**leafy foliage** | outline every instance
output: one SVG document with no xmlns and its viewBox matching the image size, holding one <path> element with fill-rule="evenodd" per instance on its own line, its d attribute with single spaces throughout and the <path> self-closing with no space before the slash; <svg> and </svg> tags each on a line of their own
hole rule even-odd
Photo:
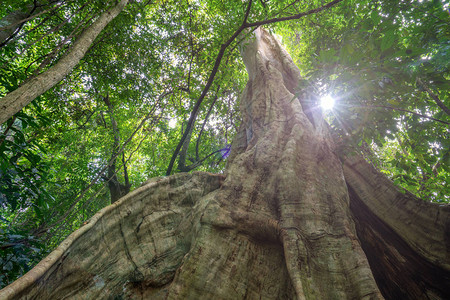
<svg viewBox="0 0 450 300">
<path fill-rule="evenodd" d="M 369 155 L 373 162 L 397 183 L 427 200 L 449 202 L 448 190 L 442 187 L 449 186 L 448 170 L 449 162 L 449 116 L 444 109 L 448 106 L 450 32 L 447 25 L 449 20 L 448 7 L 437 1 L 428 1 L 421 3 L 413 3 L 409 1 L 393 2 L 349 2 L 335 8 L 333 14 L 328 11 L 315 18 L 304 18 L 302 24 L 290 24 L 281 30 L 288 37 L 284 40 L 302 68 L 305 78 L 304 86 L 313 90 L 316 95 L 332 95 L 338 101 L 330 116 L 331 125 L 342 139 L 357 146 L 370 145 L 377 155 Z M 434 99 L 433 95 L 443 103 L 444 108 Z"/>
</svg>

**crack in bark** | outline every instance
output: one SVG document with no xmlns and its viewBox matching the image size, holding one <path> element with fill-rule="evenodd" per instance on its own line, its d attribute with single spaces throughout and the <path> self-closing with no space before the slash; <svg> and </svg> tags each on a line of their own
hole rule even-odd
<svg viewBox="0 0 450 300">
<path fill-rule="evenodd" d="M 129 261 L 130 261 L 134 268 L 134 271 L 132 275 L 131 276 L 131 280 L 134 281 L 142 281 L 142 280 L 144 277 L 142 273 L 137 265 L 134 261 L 129 250 L 125 235 L 122 228 L 122 224 L 120 223 L 119 222 L 119 227 L 124 246 L 125 253 Z"/>
</svg>

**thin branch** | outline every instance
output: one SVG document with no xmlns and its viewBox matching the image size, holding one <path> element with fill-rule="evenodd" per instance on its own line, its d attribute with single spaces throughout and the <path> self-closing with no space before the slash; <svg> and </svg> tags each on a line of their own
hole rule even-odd
<svg viewBox="0 0 450 300">
<path fill-rule="evenodd" d="M 199 159 L 199 156 L 198 151 L 201 138 L 203 132 L 206 124 L 208 120 L 214 106 L 218 98 L 218 96 L 217 94 L 220 88 L 220 85 L 219 85 L 216 91 L 216 95 L 209 108 L 203 123 L 197 139 L 196 146 L 196 161 L 200 160 Z"/>
<path fill-rule="evenodd" d="M 48 31 L 42 36 L 41 37 L 25 47 L 17 56 L 23 54 L 34 45 L 42 40 L 49 35 L 58 31 L 75 16 L 75 14 L 80 12 L 86 7 L 88 3 L 85 3 L 76 11 L 71 15 L 56 26 L 55 26 L 50 30 Z"/>
<path fill-rule="evenodd" d="M 3 30 L 11 28 L 13 29 L 13 32 L 5 39 L 0 44 L 0 48 L 4 46 L 16 36 L 20 31 L 24 25 L 26 23 L 21 23 L 19 22 L 18 24 L 14 25 L 7 26 L 3 28 L 0 28 L 0 30 Z M 26 14 L 25 13 L 26 17 L 28 17 L 35 11 L 37 7 L 35 2 L 32 9 L 31 9 L 30 13 Z M 8 18 L 8 16 L 4 17 L 7 18 Z M 16 27 L 16 28 L 13 27 L 17 26 Z"/>
<path fill-rule="evenodd" d="M 44 58 L 38 67 L 33 71 L 32 75 L 28 77 L 25 81 L 28 81 L 40 74 L 41 69 L 42 70 L 54 60 L 57 56 L 58 52 L 62 53 L 62 50 L 64 46 L 68 45 L 70 41 L 80 33 L 76 31 L 81 27 L 82 32 L 88 25 L 90 21 L 94 19 L 96 15 L 95 14 L 87 20 L 88 15 L 80 22 L 76 26 L 66 38 L 57 45 L 54 48 L 51 52 L 38 58 L 28 65 L 26 69 L 25 68 L 25 73 L 27 73 L 29 68 L 36 62 L 41 59 Z M 69 45 L 67 51 L 70 51 L 71 46 Z"/>
<path fill-rule="evenodd" d="M 295 4 L 299 2 L 299 0 L 296 0 L 286 6 L 282 11 L 283 11 L 290 7 L 295 5 Z M 280 11 L 279 13 L 281 13 Z"/>
<path fill-rule="evenodd" d="M 194 163 L 188 166 L 183 166 L 183 169 L 180 170 L 183 172 L 188 172 L 196 168 L 201 165 L 204 161 L 213 155 L 222 151 L 224 150 L 222 148 L 211 153 L 202 159 L 197 161 Z"/>
<path fill-rule="evenodd" d="M 16 119 L 16 116 L 13 116 L 13 118 L 11 118 L 11 120 L 7 127 L 3 133 L 4 137 L 1 141 L 0 139 L 0 146 L 2 145 L 5 140 L 7 136 L 7 134 L 13 125 Z"/>
<path fill-rule="evenodd" d="M 299 19 L 303 17 L 308 15 L 317 13 L 327 9 L 343 1 L 344 0 L 335 0 L 325 5 L 315 9 L 309 10 L 309 11 L 290 16 L 286 17 L 274 18 L 266 20 L 249 23 L 246 25 L 249 27 L 261 26 L 264 25 L 269 24 L 286 21 Z"/>
<path fill-rule="evenodd" d="M 397 111 L 401 111 L 409 113 L 420 117 L 429 119 L 435 121 L 445 124 L 450 125 L 450 123 L 442 120 L 431 117 L 405 109 L 387 106 L 379 105 L 360 105 L 356 106 L 352 106 L 350 107 L 361 108 L 381 108 L 393 110 Z"/>
<path fill-rule="evenodd" d="M 39 24 L 35 25 L 34 27 L 27 31 L 22 32 L 21 34 L 17 36 L 17 39 L 19 39 L 31 34 L 32 33 L 45 24 L 51 17 L 56 16 L 57 16 L 58 10 L 62 10 L 64 7 L 64 5 L 62 5 L 59 6 L 55 6 L 54 9 L 48 11 L 50 12 L 46 17 L 41 20 Z M 69 2 L 65 4 L 66 5 L 70 3 L 71 2 Z"/>
<path fill-rule="evenodd" d="M 82 206 L 82 207 L 68 215 L 65 217 L 69 218 L 81 210 L 86 208 L 88 204 L 90 204 L 100 193 L 105 187 L 107 185 L 102 185 Z M 130 161 L 133 155 L 141 146 L 143 142 L 147 138 L 151 131 L 149 130 L 145 135 L 140 141 L 136 148 L 132 151 L 128 157 L 123 163 L 124 167 Z M 164 106 L 159 117 L 153 118 L 151 125 L 152 126 L 153 126 L 158 123 L 161 119 L 162 112 L 163 112 L 165 108 Z M 108 183 L 112 178 L 105 177 L 105 183 Z M 56 230 L 57 231 L 64 225 L 60 225 Z M 119 171 L 120 171 L 120 166 L 116 171 L 115 175 Z M 40 232 L 45 231 L 51 227 L 49 227 L 44 230 L 40 230 Z M 55 222 L 52 226 L 52 227 L 56 225 L 56 223 Z"/>
<path fill-rule="evenodd" d="M 128 171 L 125 158 L 125 154 L 126 153 L 122 152 L 122 163 L 124 170 L 124 178 L 125 186 L 128 187 L 130 186 L 129 180 Z"/>
<path fill-rule="evenodd" d="M 418 83 L 426 90 L 429 95 L 443 111 L 449 115 L 450 115 L 450 110 L 439 98 L 436 94 L 434 94 L 432 90 L 418 77 L 417 79 L 417 83 Z"/>
<path fill-rule="evenodd" d="M 37 7 L 42 7 L 38 5 L 39 6 L 34 7 L 29 16 L 15 23 L 2 27 L 0 27 L 0 31 L 3 31 L 9 29 L 26 22 L 39 16 L 46 13 L 56 9 L 58 6 L 53 7 L 49 9 L 42 11 L 33 15 L 31 15 Z M 59 4 L 58 2 L 57 4 Z"/>
<path fill-rule="evenodd" d="M 251 9 L 252 1 L 253 0 L 249 0 L 249 2 L 247 6 L 243 22 L 243 26 L 245 24 L 247 24 L 248 17 Z"/>
<path fill-rule="evenodd" d="M 266 4 L 265 4 L 264 0 L 260 0 L 261 5 L 265 8 L 266 8 Z"/>
<path fill-rule="evenodd" d="M 22 29 L 26 22 L 40 15 L 45 13 L 56 9 L 58 5 L 50 9 L 42 11 L 43 7 L 54 4 L 60 1 L 50 2 L 46 5 L 41 5 L 35 0 L 34 0 L 32 5 L 28 5 L 24 8 L 31 8 L 31 11 L 28 13 L 24 11 L 19 10 L 12 12 L 6 16 L 1 19 L 7 23 L 12 22 L 11 24 L 6 26 L 0 27 L 0 48 L 6 45 L 10 41 L 14 39 Z M 31 15 L 35 12 L 39 12 L 36 15 Z M 23 19 L 16 20 L 18 19 L 23 17 Z"/>
</svg>

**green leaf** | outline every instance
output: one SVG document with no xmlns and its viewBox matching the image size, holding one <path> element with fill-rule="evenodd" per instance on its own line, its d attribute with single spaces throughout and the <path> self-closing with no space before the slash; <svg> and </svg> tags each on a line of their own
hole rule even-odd
<svg viewBox="0 0 450 300">
<path fill-rule="evenodd" d="M 319 60 L 326 63 L 330 63 L 335 61 L 339 58 L 335 56 L 336 50 L 333 48 L 331 48 L 326 50 L 321 50 L 319 56 Z"/>
<path fill-rule="evenodd" d="M 396 39 L 396 37 L 395 30 L 392 29 L 386 32 L 385 33 L 382 39 L 380 47 L 382 52 L 390 48 L 394 43 Z"/>
<path fill-rule="evenodd" d="M 372 20 L 374 25 L 378 25 L 380 23 L 381 17 L 378 13 L 378 11 L 377 10 L 373 10 L 371 14 L 371 20 Z"/>
</svg>

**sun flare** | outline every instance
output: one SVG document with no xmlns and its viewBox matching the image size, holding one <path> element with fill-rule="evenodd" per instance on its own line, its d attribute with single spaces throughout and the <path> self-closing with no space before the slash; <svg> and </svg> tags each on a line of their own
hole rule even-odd
<svg viewBox="0 0 450 300">
<path fill-rule="evenodd" d="M 325 95 L 327 96 L 322 97 L 320 101 L 320 106 L 325 110 L 330 110 L 334 107 L 335 101 L 335 99 L 329 95 Z"/>
</svg>

